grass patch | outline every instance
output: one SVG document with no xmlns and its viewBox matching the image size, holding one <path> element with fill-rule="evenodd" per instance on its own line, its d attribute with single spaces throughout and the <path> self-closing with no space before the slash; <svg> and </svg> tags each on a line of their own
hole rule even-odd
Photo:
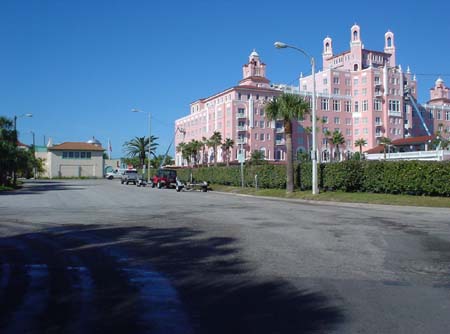
<svg viewBox="0 0 450 334">
<path fill-rule="evenodd" d="M 243 194 L 281 198 L 321 201 L 327 201 L 351 203 L 364 203 L 390 205 L 411 206 L 434 207 L 439 207 L 450 208 L 450 197 L 444 197 L 418 196 L 404 195 L 383 194 L 369 193 L 358 193 L 336 192 L 321 192 L 320 194 L 313 196 L 310 191 L 297 191 L 291 194 L 287 194 L 285 190 L 277 189 L 264 189 L 256 190 L 253 188 L 246 188 L 218 185 L 212 185 L 211 188 L 216 191 L 231 192 L 229 193 Z"/>
</svg>

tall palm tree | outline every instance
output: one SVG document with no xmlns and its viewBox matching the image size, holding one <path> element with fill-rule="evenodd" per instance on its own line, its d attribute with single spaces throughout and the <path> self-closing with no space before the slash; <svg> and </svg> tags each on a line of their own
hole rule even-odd
<svg viewBox="0 0 450 334">
<path fill-rule="evenodd" d="M 180 142 L 176 147 L 176 151 L 179 153 L 181 153 L 182 159 L 181 165 L 183 165 L 183 161 L 186 157 L 185 154 L 186 154 L 185 152 L 187 144 L 183 142 Z"/>
<path fill-rule="evenodd" d="M 330 161 L 331 159 L 331 148 L 329 151 L 328 146 L 331 136 L 331 132 L 329 130 L 325 130 L 323 133 L 324 138 L 326 139 L 325 144 L 326 148 L 325 151 L 329 156 Z M 327 160 L 326 158 L 325 161 Z"/>
<path fill-rule="evenodd" d="M 206 148 L 208 145 L 208 140 L 207 138 L 203 136 L 201 141 L 202 159 L 202 166 L 208 163 L 207 158 L 207 157 L 205 153 L 206 152 Z"/>
<path fill-rule="evenodd" d="M 386 154 L 387 148 L 390 144 L 391 146 L 392 140 L 390 138 L 386 137 L 381 137 L 379 143 L 384 146 L 383 147 L 384 158 L 386 161 Z"/>
<path fill-rule="evenodd" d="M 222 135 L 219 131 L 215 131 L 209 140 L 210 140 L 210 144 L 213 149 L 214 155 L 214 166 L 217 166 L 217 148 L 221 145 L 222 139 Z"/>
<path fill-rule="evenodd" d="M 226 165 L 229 166 L 230 159 L 231 155 L 231 150 L 234 146 L 234 140 L 230 139 L 231 138 L 226 138 L 222 145 L 222 148 L 225 153 L 226 157 Z"/>
<path fill-rule="evenodd" d="M 190 153 L 192 159 L 194 163 L 194 166 L 198 165 L 199 155 L 199 154 L 202 144 L 200 141 L 193 139 L 186 145 L 188 145 L 188 149 Z"/>
<path fill-rule="evenodd" d="M 339 145 L 343 145 L 345 143 L 345 139 L 341 132 L 339 130 L 335 130 L 332 134 L 331 141 L 334 146 L 335 146 L 336 150 L 336 156 L 338 161 L 340 161 L 340 152 Z"/>
<path fill-rule="evenodd" d="M 310 152 L 310 136 L 312 132 L 312 127 L 306 127 L 305 129 L 304 127 L 305 134 L 306 132 L 307 148 L 307 152 Z"/>
<path fill-rule="evenodd" d="M 138 157 L 141 168 L 145 165 L 146 156 L 149 150 L 149 144 L 150 146 L 150 153 L 156 158 L 155 151 L 158 144 L 156 141 L 159 137 L 151 136 L 151 140 L 147 137 L 143 137 L 136 137 L 129 141 L 125 142 L 123 146 L 128 157 Z M 150 156 L 147 158 L 150 159 Z"/>
<path fill-rule="evenodd" d="M 292 121 L 304 117 L 304 114 L 309 113 L 309 103 L 299 96 L 298 95 L 283 93 L 275 99 L 269 102 L 266 107 L 266 115 L 269 120 L 274 120 L 281 119 L 284 124 L 286 144 L 286 157 L 287 161 L 286 170 L 287 177 L 286 190 L 289 193 L 294 191 L 294 179 L 293 158 L 292 135 Z"/>
<path fill-rule="evenodd" d="M 359 148 L 360 160 L 362 160 L 362 147 L 366 145 L 367 145 L 367 141 L 363 138 L 362 138 L 355 140 L 355 146 L 358 146 Z"/>
</svg>

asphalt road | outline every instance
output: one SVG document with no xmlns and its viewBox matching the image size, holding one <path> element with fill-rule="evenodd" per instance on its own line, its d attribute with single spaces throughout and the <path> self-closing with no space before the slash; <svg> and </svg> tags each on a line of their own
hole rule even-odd
<svg viewBox="0 0 450 334">
<path fill-rule="evenodd" d="M 31 181 L 20 191 L 0 194 L 0 333 L 209 333 L 409 333 L 450 333 L 450 210 L 382 206 L 319 204 L 274 200 L 207 192 L 180 192 L 122 185 L 116 180 Z"/>
</svg>

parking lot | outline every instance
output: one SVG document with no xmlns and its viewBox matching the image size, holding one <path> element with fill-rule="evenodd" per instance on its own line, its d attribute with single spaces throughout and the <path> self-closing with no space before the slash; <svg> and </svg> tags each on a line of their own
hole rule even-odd
<svg viewBox="0 0 450 334">
<path fill-rule="evenodd" d="M 172 189 L 145 188 L 122 184 L 116 180 L 79 180 L 30 182 L 21 191 L 0 195 L 0 333 L 34 332 L 95 333 L 305 333 L 448 333 L 450 302 L 450 219 L 450 210 L 359 205 L 339 205 L 275 200 L 208 192 L 177 192 Z"/>
</svg>

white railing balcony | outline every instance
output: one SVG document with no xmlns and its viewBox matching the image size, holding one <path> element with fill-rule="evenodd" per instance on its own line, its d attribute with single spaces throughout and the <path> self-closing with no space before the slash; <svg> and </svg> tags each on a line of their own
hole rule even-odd
<svg viewBox="0 0 450 334">
<path fill-rule="evenodd" d="M 395 111 L 389 110 L 388 113 L 389 116 L 397 117 L 401 117 L 402 115 L 400 111 Z"/>
<path fill-rule="evenodd" d="M 242 125 L 244 126 L 237 126 L 237 130 L 240 131 L 247 131 L 247 125 Z"/>
<path fill-rule="evenodd" d="M 275 144 L 278 145 L 285 145 L 285 139 L 277 139 L 276 141 L 275 139 Z"/>
<path fill-rule="evenodd" d="M 375 126 L 383 126 L 383 122 L 377 122 L 376 121 Z"/>
<path fill-rule="evenodd" d="M 238 138 L 237 140 L 237 144 L 246 144 L 247 142 L 247 138 Z"/>
<path fill-rule="evenodd" d="M 280 127 L 276 128 L 276 133 L 284 133 L 285 130 L 284 127 Z"/>
<path fill-rule="evenodd" d="M 378 132 L 376 132 L 375 137 L 378 138 L 382 137 L 383 136 L 382 133 Z"/>
<path fill-rule="evenodd" d="M 437 161 L 450 160 L 450 151 L 442 150 L 436 150 L 432 151 L 420 151 L 410 152 L 392 153 L 388 152 L 379 154 L 365 154 L 367 160 L 384 160 L 382 159 L 391 160 L 418 160 Z"/>
<path fill-rule="evenodd" d="M 237 112 L 236 114 L 237 118 L 246 118 L 245 113 L 244 111 L 244 113 L 240 112 Z"/>
</svg>

